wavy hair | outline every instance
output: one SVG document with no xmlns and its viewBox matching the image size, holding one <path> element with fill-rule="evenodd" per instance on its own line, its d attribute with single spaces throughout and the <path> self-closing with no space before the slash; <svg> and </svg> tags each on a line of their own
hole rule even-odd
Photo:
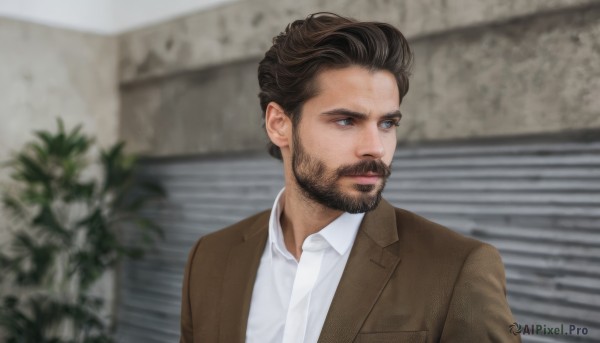
<svg viewBox="0 0 600 343">
<path fill-rule="evenodd" d="M 259 64 L 258 79 L 260 88 L 259 97 L 264 119 L 267 106 L 271 101 L 279 104 L 291 119 L 294 126 L 299 124 L 303 103 L 318 93 L 314 82 L 317 73 L 326 69 L 341 68 L 356 65 L 373 70 L 386 70 L 394 74 L 398 87 L 401 101 L 408 91 L 412 54 L 407 41 L 401 32 L 390 24 L 375 22 L 363 22 L 326 12 L 310 14 L 305 20 L 297 20 L 288 25 L 285 30 L 273 39 L 273 44 Z M 271 156 L 282 160 L 280 148 L 269 142 L 268 149 Z"/>
</svg>

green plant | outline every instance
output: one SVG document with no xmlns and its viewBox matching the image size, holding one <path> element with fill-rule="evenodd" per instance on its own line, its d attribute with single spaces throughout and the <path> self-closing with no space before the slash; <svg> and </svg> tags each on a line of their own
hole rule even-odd
<svg viewBox="0 0 600 343">
<path fill-rule="evenodd" d="M 26 145 L 6 166 L 11 170 L 12 188 L 3 192 L 3 204 L 9 215 L 11 242 L 0 249 L 0 284 L 12 291 L 0 301 L 0 330 L 4 330 L 8 343 L 112 342 L 109 327 L 98 313 L 104 306 L 103 300 L 90 294 L 90 287 L 108 270 L 115 268 L 122 257 L 140 258 L 162 232 L 161 228 L 141 214 L 141 210 L 147 202 L 165 196 L 162 188 L 155 183 L 140 181 L 135 174 L 136 159 L 123 153 L 124 144 L 120 143 L 100 152 L 98 162 L 90 163 L 90 153 L 93 147 L 93 139 L 81 133 L 80 126 L 66 133 L 63 123 L 59 120 L 57 133 L 41 131 L 35 133 L 37 139 Z M 141 235 L 134 245 L 126 245 L 121 237 L 124 227 Z"/>
</svg>

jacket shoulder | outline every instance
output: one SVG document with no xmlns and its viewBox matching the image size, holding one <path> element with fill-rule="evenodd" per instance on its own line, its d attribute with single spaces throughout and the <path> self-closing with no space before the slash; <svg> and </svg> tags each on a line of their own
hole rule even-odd
<svg viewBox="0 0 600 343">
<path fill-rule="evenodd" d="M 224 263 L 226 257 L 232 247 L 243 241 L 245 236 L 258 233 L 262 229 L 267 229 L 270 214 L 270 210 L 265 210 L 244 219 L 227 227 L 205 235 L 199 238 L 189 252 L 187 265 L 191 265 L 195 260 L 199 263 L 213 263 L 219 261 L 219 263 Z"/>
<path fill-rule="evenodd" d="M 489 248 L 496 249 L 492 246 L 474 238 L 468 237 L 458 232 L 452 230 L 442 225 L 429 220 L 415 213 L 399 208 L 394 208 L 396 218 L 396 222 L 400 241 L 410 242 L 411 250 L 424 249 L 432 252 L 432 254 L 441 255 L 460 260 L 465 257 L 474 250 L 481 248 Z"/>
<path fill-rule="evenodd" d="M 271 210 L 269 209 L 255 214 L 219 230 L 203 236 L 200 240 L 207 243 L 226 243 L 228 242 L 233 243 L 238 242 L 248 235 L 251 235 L 268 226 L 268 222 Z"/>
</svg>

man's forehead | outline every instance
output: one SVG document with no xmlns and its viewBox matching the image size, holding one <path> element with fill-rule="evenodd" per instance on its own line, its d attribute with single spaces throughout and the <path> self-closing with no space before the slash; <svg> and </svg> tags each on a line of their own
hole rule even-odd
<svg viewBox="0 0 600 343">
<path fill-rule="evenodd" d="M 329 69 L 319 72 L 315 77 L 313 97 L 309 102 L 317 102 L 322 106 L 328 107 L 327 111 L 331 111 L 337 108 L 350 110 L 358 113 L 383 115 L 398 112 L 400 104 L 400 97 L 396 79 L 392 73 L 386 70 L 371 70 L 358 66 L 351 66 L 342 68 Z"/>
</svg>

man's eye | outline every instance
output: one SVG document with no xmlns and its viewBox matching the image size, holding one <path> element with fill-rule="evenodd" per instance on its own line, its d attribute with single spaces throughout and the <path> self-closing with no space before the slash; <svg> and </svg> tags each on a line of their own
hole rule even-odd
<svg viewBox="0 0 600 343">
<path fill-rule="evenodd" d="M 342 126 L 349 126 L 353 124 L 353 119 L 351 118 L 346 118 L 338 120 L 337 119 L 336 123 Z"/>
<path fill-rule="evenodd" d="M 398 122 L 394 120 L 386 120 L 382 122 L 380 124 L 383 129 L 389 129 L 395 126 L 399 126 L 399 122 Z"/>
</svg>

